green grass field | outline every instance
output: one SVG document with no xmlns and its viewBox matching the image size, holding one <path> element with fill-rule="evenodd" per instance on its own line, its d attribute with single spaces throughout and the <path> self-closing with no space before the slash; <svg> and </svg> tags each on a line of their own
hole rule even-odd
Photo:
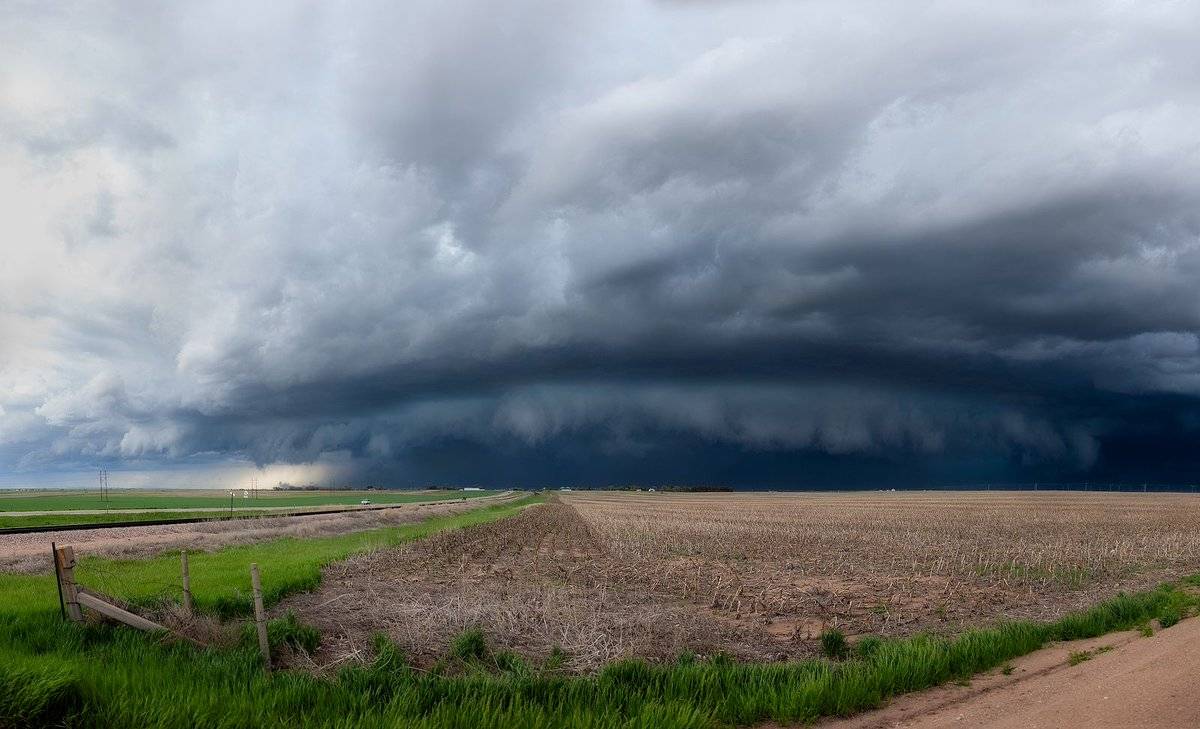
<svg viewBox="0 0 1200 729">
<path fill-rule="evenodd" d="M 176 490 L 172 491 L 112 491 L 107 501 L 101 501 L 98 491 L 76 491 L 0 492 L 0 512 L 57 511 L 67 510 L 182 509 L 229 509 L 230 503 L 229 492 Z M 464 498 L 474 498 L 495 494 L 495 491 L 400 491 L 396 490 L 304 492 L 298 491 L 259 491 L 257 498 L 243 498 L 243 490 L 235 490 L 234 509 L 274 507 L 308 507 L 358 504 L 364 498 L 376 504 L 386 504 Z"/>
<path fill-rule="evenodd" d="M 280 726 L 343 727 L 646 727 L 683 728 L 751 725 L 762 721 L 795 722 L 851 713 L 880 704 L 888 696 L 964 678 L 1041 647 L 1049 641 L 1091 637 L 1158 618 L 1168 625 L 1196 609 L 1197 597 L 1173 585 L 1111 601 L 1051 623 L 1013 622 L 948 638 L 932 636 L 864 642 L 845 659 L 740 665 L 718 655 L 706 661 L 687 656 L 665 666 L 630 660 L 613 663 L 595 677 L 563 676 L 553 655 L 535 665 L 508 654 L 494 654 L 474 636 L 465 636 L 435 671 L 417 671 L 386 640 L 377 640 L 371 664 L 347 667 L 329 679 L 298 672 L 264 673 L 252 641 L 235 648 L 199 649 L 123 628 L 74 626 L 60 621 L 53 579 L 48 576 L 0 575 L 0 726 L 137 727 L 257 727 Z M 307 540 L 284 539 L 192 555 L 193 588 L 199 609 L 231 618 L 250 613 L 248 562 L 259 562 L 268 603 L 318 584 L 321 565 L 357 552 L 452 528 L 502 518 L 537 500 L 529 497 L 513 504 L 490 506 L 417 524 Z M 84 559 L 77 572 L 81 583 L 145 604 L 178 598 L 178 557 L 170 555 L 146 560 Z M 273 626 L 273 640 L 286 640 L 290 627 L 283 620 Z"/>
</svg>

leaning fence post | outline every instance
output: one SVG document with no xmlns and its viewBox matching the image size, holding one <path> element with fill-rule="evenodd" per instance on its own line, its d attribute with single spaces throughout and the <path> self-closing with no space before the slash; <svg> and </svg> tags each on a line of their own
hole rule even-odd
<svg viewBox="0 0 1200 729">
<path fill-rule="evenodd" d="M 52 552 L 52 563 L 54 567 L 60 607 L 60 614 L 64 622 L 67 618 L 64 597 L 63 595 L 61 571 L 58 563 L 57 548 L 55 542 L 51 542 Z"/>
<path fill-rule="evenodd" d="M 187 616 L 191 616 L 193 612 L 193 603 L 190 582 L 188 555 L 186 550 L 181 550 L 181 563 L 182 583 L 183 589 L 182 596 L 183 608 Z"/>
<path fill-rule="evenodd" d="M 83 622 L 83 614 L 77 598 L 77 590 L 74 579 L 73 569 L 76 564 L 72 546 L 65 546 L 56 550 L 56 567 L 58 572 L 67 614 L 70 619 L 75 622 Z"/>
<path fill-rule="evenodd" d="M 260 577 L 257 563 L 252 563 L 250 567 L 253 593 L 256 629 L 260 651 L 264 660 L 264 668 L 270 672 L 271 662 L 265 612 L 263 602 Z"/>
</svg>

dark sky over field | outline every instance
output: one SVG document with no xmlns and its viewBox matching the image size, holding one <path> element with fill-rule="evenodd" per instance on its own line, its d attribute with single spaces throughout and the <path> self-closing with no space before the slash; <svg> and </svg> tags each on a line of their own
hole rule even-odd
<svg viewBox="0 0 1200 729">
<path fill-rule="evenodd" d="M 262 482 L 558 484 L 693 482 L 775 487 L 1055 480 L 1200 481 L 1200 53 L 1200 5 L 1162 2 L 554 2 L 441 0 L 398 3 L 8 3 L 0 28 L 0 484 L 73 483 L 106 466 L 118 485 L 228 485 L 256 472 Z"/>
</svg>

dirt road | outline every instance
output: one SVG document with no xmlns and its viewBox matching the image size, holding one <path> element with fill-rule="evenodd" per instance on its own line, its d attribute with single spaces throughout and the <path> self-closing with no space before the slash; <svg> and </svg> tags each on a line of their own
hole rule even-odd
<svg viewBox="0 0 1200 729">
<path fill-rule="evenodd" d="M 849 719 L 821 724 L 830 729 L 925 729 L 963 727 L 996 729 L 1143 728 L 1183 729 L 1200 726 L 1200 618 L 1192 618 L 1146 639 L 1133 631 L 1048 648 L 1013 662 L 1015 669 L 1008 677 L 998 672 L 974 679 L 969 687 L 951 687 L 900 697 L 883 709 Z M 1112 648 L 1074 666 L 1068 665 L 1069 652 L 1107 647 Z"/>
</svg>

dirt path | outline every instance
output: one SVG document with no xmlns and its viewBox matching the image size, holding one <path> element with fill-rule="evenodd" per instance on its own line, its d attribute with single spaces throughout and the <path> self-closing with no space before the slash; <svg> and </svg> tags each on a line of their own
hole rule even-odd
<svg viewBox="0 0 1200 729">
<path fill-rule="evenodd" d="M 1200 725 L 1200 619 L 1192 618 L 1146 639 L 1134 631 L 1050 647 L 1013 662 L 1015 669 L 1009 677 L 997 672 L 978 677 L 967 687 L 952 686 L 900 697 L 884 708 L 848 719 L 823 723 L 825 729 L 930 729 L 946 727 L 985 727 L 991 729 L 1063 728 L 1146 728 L 1181 729 Z M 1092 650 L 1106 645 L 1112 648 L 1072 667 L 1067 661 L 1071 651 Z"/>
<path fill-rule="evenodd" d="M 380 510 L 357 510 L 335 514 L 286 516 L 179 524 L 0 535 L 0 572 L 36 573 L 49 570 L 49 543 L 72 544 L 77 552 L 127 558 L 154 554 L 173 549 L 213 549 L 230 544 L 249 543 L 286 536 L 307 537 L 337 534 L 419 521 L 435 516 L 458 513 L 519 498 L 519 494 L 508 492 L 503 494 L 458 501 L 440 501 L 399 505 Z"/>
</svg>

